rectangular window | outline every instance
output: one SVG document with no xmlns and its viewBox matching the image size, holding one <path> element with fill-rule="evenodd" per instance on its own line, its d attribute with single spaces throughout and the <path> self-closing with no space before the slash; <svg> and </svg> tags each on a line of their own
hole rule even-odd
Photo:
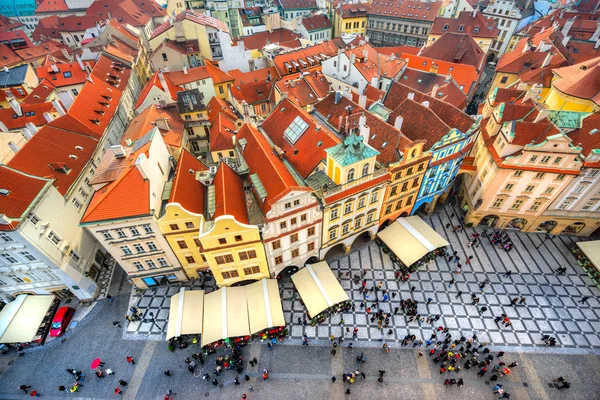
<svg viewBox="0 0 600 400">
<path fill-rule="evenodd" d="M 178 224 L 170 224 L 169 226 L 172 231 L 179 230 Z"/>
<path fill-rule="evenodd" d="M 505 200 L 504 198 L 497 198 L 494 202 L 492 206 L 492 208 L 500 208 L 503 204 Z"/>
<path fill-rule="evenodd" d="M 153 231 L 150 225 L 142 225 L 142 227 L 144 230 L 146 234 L 152 234 L 153 232 Z M 136 228 L 131 228 L 132 232 L 134 231 L 132 230 Z M 137 232 L 137 229 L 136 230 Z"/>
<path fill-rule="evenodd" d="M 384 214 L 386 215 L 391 213 L 392 209 L 392 204 L 388 204 L 386 207 L 385 212 Z"/>
<path fill-rule="evenodd" d="M 19 261 L 8 253 L 0 253 L 0 256 L 6 263 L 11 264 L 15 264 L 19 263 Z"/>
<path fill-rule="evenodd" d="M 75 263 L 79 263 L 81 259 L 80 255 L 75 251 L 72 249 L 71 249 L 68 255 Z"/>
<path fill-rule="evenodd" d="M 285 203 L 284 207 L 286 210 L 291 208 L 291 203 L 289 202 L 287 203 Z"/>
<path fill-rule="evenodd" d="M 515 200 L 515 201 L 511 207 L 511 209 L 516 210 L 517 210 L 522 206 L 523 202 L 523 200 Z"/>
<path fill-rule="evenodd" d="M 194 239 L 193 239 L 195 246 L 199 248 L 202 246 L 200 240 L 196 238 Z"/>
<path fill-rule="evenodd" d="M 233 270 L 231 271 L 225 271 L 221 272 L 223 279 L 228 279 L 235 278 L 239 277 L 239 274 L 237 270 Z"/>
<path fill-rule="evenodd" d="M 138 236 L 140 235 L 139 230 L 135 227 L 131 227 L 129 228 L 133 236 Z M 153 231 L 149 232 L 152 233 L 152 232 Z M 147 224 L 146 226 L 148 226 Z M 148 233 L 147 231 L 146 233 Z"/>
<path fill-rule="evenodd" d="M 145 262 L 149 269 L 153 269 L 157 268 L 157 267 L 153 260 L 149 259 L 150 260 L 145 260 Z"/>
<path fill-rule="evenodd" d="M 567 176 L 564 174 L 559 174 L 556 179 L 556 180 L 560 181 L 565 180 L 563 179 Z"/>
<path fill-rule="evenodd" d="M 133 246 L 136 252 L 139 253 L 144 253 L 145 251 L 144 247 L 140 244 L 139 244 L 135 243 L 137 244 L 133 244 Z"/>
<path fill-rule="evenodd" d="M 119 228 L 117 229 L 116 230 L 117 234 L 119 238 L 123 238 L 127 236 L 126 235 L 124 231 L 122 230 L 124 229 Z"/>
<path fill-rule="evenodd" d="M 412 204 L 413 200 L 413 196 L 409 196 L 407 200 L 406 206 L 410 206 Z"/>
<path fill-rule="evenodd" d="M 236 242 L 241 242 L 243 239 L 241 235 L 235 235 L 234 238 Z"/>
<path fill-rule="evenodd" d="M 376 191 L 372 193 L 371 198 L 371 204 L 372 204 L 378 201 L 378 196 L 379 192 L 377 191 Z"/>
<path fill-rule="evenodd" d="M 88 193 L 80 187 L 78 191 L 78 192 L 82 197 L 83 199 L 87 199 L 88 195 Z"/>
<path fill-rule="evenodd" d="M 185 222 L 185 225 L 187 229 L 193 229 L 194 227 L 194 223 L 192 222 Z"/>
<path fill-rule="evenodd" d="M 185 258 L 187 263 L 190 264 L 194 264 L 195 262 L 195 260 L 193 256 L 186 256 Z"/>
<path fill-rule="evenodd" d="M 177 243 L 180 249 L 186 249 L 188 248 L 187 244 L 185 240 L 178 240 Z"/>
<path fill-rule="evenodd" d="M 360 217 L 355 220 L 354 228 L 357 229 L 361 227 L 362 225 L 362 217 Z"/>
<path fill-rule="evenodd" d="M 293 219 L 292 217 L 290 221 L 291 225 L 296 225 L 297 223 L 297 219 L 295 216 Z"/>
<path fill-rule="evenodd" d="M 40 219 L 35 213 L 31 212 L 27 215 L 27 220 L 31 222 L 34 226 L 37 226 L 41 220 Z"/>
<path fill-rule="evenodd" d="M 63 239 L 57 234 L 53 231 L 50 231 L 49 235 L 48 233 L 48 239 L 57 246 L 61 243 Z"/>
<path fill-rule="evenodd" d="M 352 204 L 353 203 L 349 202 L 344 205 L 344 215 L 346 215 L 352 212 Z"/>
<path fill-rule="evenodd" d="M 275 260 L 275 264 L 278 265 L 282 263 L 283 263 L 283 257 L 281 256 L 276 256 L 274 260 Z"/>
<path fill-rule="evenodd" d="M 313 251 L 315 247 L 315 243 L 313 242 L 309 242 L 311 243 L 308 243 L 307 247 L 307 251 Z"/>
<path fill-rule="evenodd" d="M 105 240 L 112 240 L 113 238 L 110 232 L 106 231 L 101 232 L 103 235 Z"/>
<path fill-rule="evenodd" d="M 526 192 L 530 193 L 534 191 L 535 187 L 534 185 L 528 185 L 525 190 L 525 192 Z"/>
<path fill-rule="evenodd" d="M 4 232 L 0 232 L 0 241 L 4 243 L 7 243 L 14 242 L 14 239 L 8 235 L 8 234 Z"/>
<path fill-rule="evenodd" d="M 287 223 L 284 221 L 280 223 L 280 229 L 286 229 L 287 227 Z"/>
<path fill-rule="evenodd" d="M 308 228 L 307 232 L 307 236 L 311 236 L 315 234 L 315 227 L 311 227 L 309 228 Z"/>
<path fill-rule="evenodd" d="M 514 172 L 513 175 L 515 177 L 521 177 L 523 175 L 523 171 L 522 170 L 518 170 Z"/>
<path fill-rule="evenodd" d="M 560 164 L 561 160 L 562 162 L 563 157 L 556 157 L 554 161 L 552 162 L 555 164 Z"/>
<path fill-rule="evenodd" d="M 120 248 L 123 254 L 126 256 L 132 255 L 132 252 L 128 245 L 127 247 L 126 245 L 124 246 L 120 246 Z"/>
<path fill-rule="evenodd" d="M 329 240 L 334 240 L 336 238 L 337 234 L 337 229 L 333 229 L 329 231 Z"/>
<path fill-rule="evenodd" d="M 361 197 L 360 197 L 358 201 L 358 205 L 357 209 L 359 210 L 365 207 L 366 199 L 367 198 L 366 195 Z"/>
<path fill-rule="evenodd" d="M 296 206 L 300 205 L 300 201 L 301 200 L 297 199 L 295 200 L 294 201 L 294 206 Z"/>
<path fill-rule="evenodd" d="M 534 178 L 537 179 L 543 179 L 545 175 L 545 173 L 541 172 L 540 172 L 536 174 Z"/>
<path fill-rule="evenodd" d="M 335 207 L 337 208 L 332 209 L 330 213 L 330 220 L 334 220 L 338 218 L 339 208 Z"/>
<path fill-rule="evenodd" d="M 597 201 L 589 201 L 591 202 L 587 202 L 582 208 L 582 210 L 586 211 L 589 210 L 595 206 L 596 202 Z"/>
<path fill-rule="evenodd" d="M 144 268 L 141 262 L 136 261 L 132 263 L 135 268 L 139 271 L 143 271 L 144 269 Z"/>
<path fill-rule="evenodd" d="M 32 254 L 28 251 L 20 251 L 19 254 L 26 260 L 31 262 L 32 261 L 37 261 L 37 258 Z"/>
<path fill-rule="evenodd" d="M 219 238 L 218 240 L 219 244 L 223 245 L 226 244 L 227 244 L 227 242 L 226 238 Z"/>
<path fill-rule="evenodd" d="M 505 190 L 509 191 L 513 189 L 514 188 L 514 184 L 510 183 L 506 185 L 504 189 Z"/>
<path fill-rule="evenodd" d="M 529 161 L 530 162 L 534 162 L 536 161 L 538 157 L 537 155 L 532 155 Z"/>
<path fill-rule="evenodd" d="M 272 243 L 272 249 L 275 250 L 279 249 L 281 247 L 280 240 L 277 240 Z"/>
<path fill-rule="evenodd" d="M 305 223 L 307 220 L 307 214 L 302 214 L 300 218 L 302 223 Z"/>
<path fill-rule="evenodd" d="M 547 194 L 552 194 L 555 188 L 553 187 L 548 187 L 545 191 L 544 193 Z"/>
<path fill-rule="evenodd" d="M 298 233 L 293 233 L 295 234 L 290 235 L 290 242 L 293 243 L 298 241 Z"/>
<path fill-rule="evenodd" d="M 542 202 L 540 201 L 535 201 L 531 207 L 530 206 L 530 211 L 538 211 L 542 204 Z"/>
<path fill-rule="evenodd" d="M 146 246 L 148 247 L 149 251 L 156 251 L 157 249 L 157 247 L 155 243 L 153 242 L 146 242 Z"/>
<path fill-rule="evenodd" d="M 390 192 L 390 197 L 393 196 L 395 196 L 397 193 L 398 186 L 396 185 L 397 186 L 393 186 Z"/>
<path fill-rule="evenodd" d="M 168 263 L 166 259 L 161 257 L 162 258 L 157 258 L 158 264 L 159 262 L 160 267 L 167 267 L 168 265 Z"/>
<path fill-rule="evenodd" d="M 567 209 L 570 205 L 571 204 L 571 200 L 565 200 L 559 207 L 559 209 L 563 210 Z"/>
<path fill-rule="evenodd" d="M 77 198 L 73 198 L 72 201 L 73 206 L 78 210 L 80 210 L 82 206 L 82 205 Z"/>
<path fill-rule="evenodd" d="M 549 156 L 544 156 L 543 158 L 542 156 L 541 163 L 548 163 L 550 161 L 551 157 Z"/>
</svg>

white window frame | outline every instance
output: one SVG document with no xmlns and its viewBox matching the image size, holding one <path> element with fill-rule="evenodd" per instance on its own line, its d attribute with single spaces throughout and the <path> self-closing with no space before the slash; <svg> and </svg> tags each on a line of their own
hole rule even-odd
<svg viewBox="0 0 600 400">
<path fill-rule="evenodd" d="M 50 231 L 47 236 L 48 240 L 52 242 L 54 245 L 58 247 L 63 241 L 63 240 L 55 231 L 51 230 Z M 54 240 L 56 239 L 57 241 Z"/>
</svg>

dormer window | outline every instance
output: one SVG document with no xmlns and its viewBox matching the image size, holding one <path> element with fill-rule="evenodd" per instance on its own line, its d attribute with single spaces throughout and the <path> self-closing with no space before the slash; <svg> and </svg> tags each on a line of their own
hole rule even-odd
<svg viewBox="0 0 600 400">
<path fill-rule="evenodd" d="M 459 32 L 463 32 L 464 30 L 464 25 L 460 25 L 458 29 Z"/>
<path fill-rule="evenodd" d="M 443 30 L 446 31 L 448 30 L 449 26 L 450 25 L 446 24 L 443 26 Z"/>
</svg>

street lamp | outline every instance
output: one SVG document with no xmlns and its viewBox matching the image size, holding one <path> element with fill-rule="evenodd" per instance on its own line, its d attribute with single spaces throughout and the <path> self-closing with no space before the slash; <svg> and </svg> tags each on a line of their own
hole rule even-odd
<svg viewBox="0 0 600 400">
<path fill-rule="evenodd" d="M 537 249 L 538 249 L 543 245 L 545 241 L 549 239 L 553 239 L 553 236 L 548 233 L 550 232 L 546 232 L 545 234 L 545 238 L 542 240 L 540 244 L 535 247 Z"/>
<path fill-rule="evenodd" d="M 144 319 L 143 322 L 147 323 L 149 322 L 153 324 L 155 326 L 162 332 L 163 329 L 155 322 L 154 314 L 153 312 L 149 312 L 149 317 L 151 318 Z"/>
</svg>

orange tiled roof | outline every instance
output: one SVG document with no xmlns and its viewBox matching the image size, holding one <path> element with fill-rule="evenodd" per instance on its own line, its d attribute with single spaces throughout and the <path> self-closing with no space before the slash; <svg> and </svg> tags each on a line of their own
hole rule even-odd
<svg viewBox="0 0 600 400">
<path fill-rule="evenodd" d="M 473 37 L 489 38 L 493 39 L 498 35 L 499 31 L 494 20 L 491 18 L 486 18 L 483 13 L 470 11 L 461 11 L 456 18 L 447 18 L 437 17 L 432 25 L 430 34 L 441 35 L 448 32 L 453 33 L 462 33 L 467 34 Z"/>
<path fill-rule="evenodd" d="M 8 195 L 0 196 L 0 214 L 13 219 L 22 218 L 34 200 L 44 188 L 48 184 L 52 182 L 52 179 L 39 177 L 27 174 L 5 165 L 0 165 L 0 188 L 10 191 Z M 17 224 L 12 224 L 8 230 L 15 229 Z"/>
<path fill-rule="evenodd" d="M 136 34 L 127 29 L 120 23 L 115 19 L 114 18 L 109 20 L 106 24 L 112 27 L 127 38 L 132 41 L 136 43 L 140 40 L 139 35 Z"/>
<path fill-rule="evenodd" d="M 207 72 L 212 76 L 213 82 L 214 85 L 219 84 L 226 82 L 233 82 L 234 80 L 231 76 L 217 67 L 208 62 L 205 67 Z"/>
<path fill-rule="evenodd" d="M 280 54 L 274 57 L 273 62 L 278 72 L 281 76 L 307 69 L 313 68 L 316 65 L 320 65 L 322 61 L 337 54 L 337 46 L 333 45 L 333 41 L 326 41 L 318 44 Z M 315 63 L 311 63 L 311 58 Z M 292 67 L 292 71 L 288 70 Z"/>
<path fill-rule="evenodd" d="M 33 46 L 33 44 L 29 38 L 24 31 L 19 30 L 13 31 L 2 31 L 0 28 L 0 43 L 6 43 L 10 45 L 13 49 Z"/>
<path fill-rule="evenodd" d="M 234 217 L 236 221 L 245 224 L 249 223 L 246 205 L 246 201 L 242 178 L 235 173 L 225 162 L 220 162 L 213 184 L 215 185 L 215 207 L 214 219 L 226 215 L 230 215 Z"/>
<path fill-rule="evenodd" d="M 43 57 L 49 54 L 52 54 L 56 52 L 61 51 L 61 49 L 69 49 L 66 46 L 58 44 L 53 40 L 48 40 L 32 47 L 29 47 L 24 49 L 16 50 L 16 54 L 24 60 L 28 61 Z"/>
<path fill-rule="evenodd" d="M 136 103 L 135 108 L 139 108 L 143 103 L 153 87 L 157 87 L 159 89 L 164 92 L 164 89 L 159 78 L 159 74 L 162 73 L 161 71 L 157 70 L 146 85 L 145 85 L 140 94 Z M 177 99 L 177 93 L 180 89 L 163 73 L 163 76 L 167 84 L 169 90 L 169 94 L 174 103 Z"/>
<path fill-rule="evenodd" d="M 279 0 L 279 3 L 284 10 L 295 9 L 317 9 L 317 4 L 316 0 Z"/>
<path fill-rule="evenodd" d="M 239 119 L 235 112 L 233 107 L 225 100 L 214 96 L 208 103 L 206 107 L 208 116 L 208 120 L 212 122 L 217 116 L 221 113 L 233 120 Z"/>
<path fill-rule="evenodd" d="M 28 94 L 26 98 L 22 102 L 22 104 L 36 104 L 45 103 L 50 95 L 54 92 L 55 88 L 49 80 L 43 79 L 34 89 L 33 91 Z"/>
<path fill-rule="evenodd" d="M 369 15 L 387 17 L 399 19 L 405 19 L 421 21 L 428 21 L 433 22 L 437 16 L 442 3 L 440 2 L 426 3 L 420 1 L 402 0 L 387 0 L 385 1 L 379 0 L 377 1 L 373 1 L 367 12 Z"/>
<path fill-rule="evenodd" d="M 567 134 L 572 140 L 573 145 L 582 147 L 582 152 L 584 156 L 588 156 L 593 150 L 600 149 L 600 137 L 598 134 L 600 131 L 600 113 L 593 113 L 583 119 L 581 128 L 579 128 Z"/>
<path fill-rule="evenodd" d="M 247 72 L 243 72 L 238 69 L 228 71 L 228 75 L 230 75 L 234 80 L 234 85 L 241 84 L 251 82 L 257 82 L 261 80 L 267 80 L 265 79 L 275 80 L 279 79 L 279 75 L 275 67 L 267 67 L 269 68 L 258 69 L 253 71 Z"/>
<path fill-rule="evenodd" d="M 0 32 L 7 32 L 22 29 L 25 25 L 16 19 L 0 15 Z"/>
<path fill-rule="evenodd" d="M 367 10 L 368 4 L 364 3 L 360 3 L 358 4 L 343 4 L 339 7 L 335 5 L 335 12 L 343 18 L 352 18 L 367 17 Z"/>
<path fill-rule="evenodd" d="M 178 14 L 175 18 L 175 22 L 181 22 L 185 20 L 201 25 L 213 28 L 225 32 L 229 32 L 228 28 L 225 22 L 219 20 L 213 17 L 208 16 L 204 14 L 198 13 L 191 10 L 185 10 Z M 156 27 L 152 34 L 150 38 L 151 39 L 165 32 L 173 26 L 170 21 L 166 21 L 166 22 Z"/>
<path fill-rule="evenodd" d="M 51 67 L 44 66 L 35 68 L 35 72 L 39 80 L 43 80 L 46 79 L 51 82 L 53 86 L 58 87 L 80 84 L 84 83 L 86 80 L 87 73 L 85 69 L 82 70 L 78 62 L 66 64 L 57 64 L 56 66 L 59 71 L 55 73 Z"/>
<path fill-rule="evenodd" d="M 478 70 L 482 70 L 486 55 L 473 39 L 470 35 L 463 34 L 445 33 L 431 45 L 423 49 L 420 55 L 434 59 L 461 64 L 466 64 L 474 66 Z"/>
<path fill-rule="evenodd" d="M 255 104 L 269 101 L 269 97 L 274 83 L 273 81 L 260 80 L 262 81 L 253 81 L 245 83 L 236 83 L 230 89 L 232 97 L 236 99 L 239 102 L 245 101 L 249 104 Z"/>
<path fill-rule="evenodd" d="M 156 104 L 152 104 L 135 117 L 129 124 L 127 129 L 123 135 L 121 142 L 124 146 L 130 141 L 133 143 L 145 135 L 155 127 L 159 127 L 159 131 L 166 145 L 172 147 L 178 148 L 182 147 L 184 126 L 184 122 L 181 118 L 175 105 L 164 107 L 160 107 Z M 160 129 L 162 125 L 156 124 L 156 120 L 163 119 L 167 119 L 169 130 Z"/>
<path fill-rule="evenodd" d="M 9 166 L 31 175 L 54 178 L 54 187 L 64 196 L 79 176 L 81 172 L 91 159 L 98 144 L 98 140 L 76 131 L 64 130 L 48 124 L 40 129 L 10 161 Z"/>
<path fill-rule="evenodd" d="M 211 122 L 210 135 L 210 152 L 229 150 L 234 148 L 233 141 L 233 137 L 237 132 L 237 128 L 235 122 L 224 114 L 222 113 L 218 113 L 215 119 Z M 229 155 L 225 155 L 226 158 Z"/>
<path fill-rule="evenodd" d="M 70 9 L 67 5 L 65 0 L 44 0 L 39 2 L 37 7 L 35 11 L 36 14 L 47 12 L 67 11 Z"/>
<path fill-rule="evenodd" d="M 122 24 L 127 24 L 138 27 L 147 25 L 151 19 L 164 17 L 166 14 L 166 10 L 161 8 L 155 1 L 135 0 L 95 0 L 87 10 L 87 15 L 93 15 L 105 20 L 113 18 Z"/>
<path fill-rule="evenodd" d="M 263 122 L 260 127 L 270 139 L 285 152 L 286 158 L 294 168 L 303 178 L 307 178 L 314 170 L 326 157 L 325 149 L 337 145 L 340 141 L 332 134 L 327 130 L 322 128 L 315 119 L 288 98 L 281 100 L 277 106 Z M 285 131 L 297 117 L 301 118 L 308 126 L 305 132 L 297 139 L 295 143 L 291 143 L 284 135 Z"/>
<path fill-rule="evenodd" d="M 327 29 L 332 27 L 331 23 L 326 15 L 320 14 L 317 14 L 306 17 L 303 17 L 301 22 L 308 32 L 319 30 Z"/>
<path fill-rule="evenodd" d="M 588 61 L 570 66 L 556 69 L 553 71 L 557 76 L 552 85 L 561 92 L 571 96 L 586 100 L 590 100 L 599 105 L 600 105 L 600 56 Z"/>
<path fill-rule="evenodd" d="M 209 170 L 206 166 L 188 151 L 184 149 L 181 154 L 177 164 L 176 171 L 172 184 L 172 188 L 169 200 L 169 203 L 178 203 L 187 211 L 197 214 L 204 214 L 204 209 L 206 197 L 206 187 L 196 179 L 196 172 Z"/>
<path fill-rule="evenodd" d="M 554 126 L 551 122 L 544 118 L 543 120 L 536 122 L 513 122 L 511 129 L 514 133 L 514 137 L 510 143 L 514 145 L 526 146 L 533 143 L 536 144 L 540 143 L 550 136 L 560 133 L 560 130 Z"/>
<path fill-rule="evenodd" d="M 526 93 L 526 91 L 517 89 L 509 88 L 495 88 L 493 94 L 494 98 L 494 102 L 491 104 L 494 106 L 500 103 L 504 103 L 515 102 L 519 99 L 522 99 Z"/>
<path fill-rule="evenodd" d="M 30 122 L 38 127 L 46 125 L 47 121 L 43 114 L 47 112 L 54 112 L 56 111 L 52 103 L 46 102 L 39 104 L 31 104 L 21 103 L 22 116 L 18 116 L 12 108 L 0 108 L 0 121 L 2 121 L 9 130 L 13 130 L 25 127 L 28 122 Z"/>
<path fill-rule="evenodd" d="M 299 74 L 287 75 L 281 80 L 275 82 L 275 85 L 280 93 L 287 93 L 289 99 L 301 107 L 304 107 L 316 103 L 319 99 L 319 97 L 308 83 L 304 79 L 302 73 L 297 73 Z"/>
<path fill-rule="evenodd" d="M 433 73 L 406 68 L 399 80 L 403 84 L 423 93 L 427 93 L 434 96 L 439 99 L 449 103 L 460 109 L 466 108 L 466 101 L 467 97 L 466 93 L 461 90 L 456 82 L 451 78 L 448 80 L 446 75 L 441 75 Z M 432 93 L 434 88 L 437 88 L 436 93 Z"/>
<path fill-rule="evenodd" d="M 208 70 L 204 65 L 199 67 L 191 68 L 187 70 L 187 73 L 183 71 L 164 72 L 163 75 L 169 79 L 174 85 L 179 86 L 200 80 L 211 78 L 211 75 Z"/>
<path fill-rule="evenodd" d="M 282 28 L 274 29 L 270 32 L 269 31 L 259 32 L 249 36 L 245 36 L 240 39 L 244 42 L 244 46 L 246 49 L 255 50 L 264 48 L 267 44 L 279 44 L 292 41 L 300 38 L 303 36 L 290 30 Z"/>
<path fill-rule="evenodd" d="M 9 45 L 0 42 L 0 67 L 9 67 L 17 65 L 23 63 L 23 59 L 14 51 L 13 51 Z"/>
</svg>

